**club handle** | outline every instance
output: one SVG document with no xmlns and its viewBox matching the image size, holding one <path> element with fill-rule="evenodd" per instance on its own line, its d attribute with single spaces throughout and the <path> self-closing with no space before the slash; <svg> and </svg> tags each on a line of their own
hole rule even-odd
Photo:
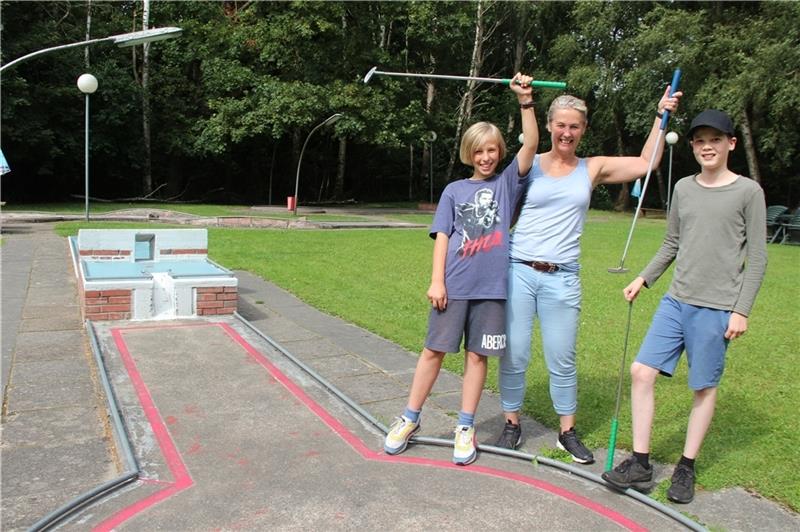
<svg viewBox="0 0 800 532">
<path fill-rule="evenodd" d="M 613 467 L 614 456 L 615 450 L 618 427 L 618 420 L 614 418 L 611 424 L 611 432 L 608 447 L 608 451 L 606 463 L 605 467 L 605 471 L 610 471 Z"/>
<path fill-rule="evenodd" d="M 546 88 L 559 89 L 564 90 L 567 86 L 566 82 L 535 80 L 531 80 L 531 86 L 537 88 Z M 502 82 L 508 86 L 514 80 L 510 79 L 503 79 Z"/>
<path fill-rule="evenodd" d="M 681 76 L 681 68 L 676 68 L 673 74 L 672 83 L 671 81 L 669 96 L 671 97 L 678 89 L 679 84 Z M 661 130 L 665 130 L 667 126 L 670 116 L 670 112 L 665 110 L 663 113 L 663 115 L 660 127 Z"/>
</svg>

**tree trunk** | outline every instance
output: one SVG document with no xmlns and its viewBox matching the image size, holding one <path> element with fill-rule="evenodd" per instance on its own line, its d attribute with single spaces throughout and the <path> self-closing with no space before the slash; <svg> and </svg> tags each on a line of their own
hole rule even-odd
<svg viewBox="0 0 800 532">
<path fill-rule="evenodd" d="M 628 183 L 622 183 L 620 191 L 612 210 L 620 212 L 625 210 L 629 207 L 630 192 Z M 614 113 L 615 128 L 617 135 L 617 153 L 620 157 L 625 155 L 624 142 L 622 135 L 622 124 L 617 113 Z"/>
<path fill-rule="evenodd" d="M 746 108 L 741 111 L 739 120 L 743 138 L 746 158 L 747 160 L 750 177 L 758 183 L 761 184 L 761 179 L 759 166 L 749 118 Z"/>
<path fill-rule="evenodd" d="M 272 194 L 273 190 L 273 181 L 277 148 L 279 143 L 279 139 L 274 141 L 272 153 L 269 173 L 268 188 L 267 201 L 267 205 L 271 206 L 273 202 Z"/>
<path fill-rule="evenodd" d="M 344 184 L 346 164 L 347 145 L 347 141 L 345 137 L 339 139 L 338 165 L 334 189 L 334 199 L 344 199 Z"/>
<path fill-rule="evenodd" d="M 91 39 L 91 18 L 92 4 L 91 0 L 87 0 L 86 28 L 85 36 L 85 40 L 88 41 Z M 85 67 L 88 71 L 90 68 L 90 51 L 89 53 L 90 46 L 84 46 L 84 59 Z"/>
<path fill-rule="evenodd" d="M 429 184 L 433 185 L 432 158 L 432 149 L 433 141 L 423 142 L 423 151 L 421 161 L 421 170 L 419 174 L 420 178 L 416 181 L 421 184 L 426 181 L 422 176 L 428 175 Z M 425 110 L 428 117 L 432 114 L 433 104 L 436 95 L 435 86 L 432 81 L 427 81 L 426 104 Z M 410 183 L 409 190 L 409 200 L 413 199 L 414 191 Z M 431 55 L 431 64 L 435 65 L 435 59 Z"/>
<path fill-rule="evenodd" d="M 665 191 L 666 189 L 662 173 L 660 168 L 655 168 L 654 173 L 656 174 L 658 191 L 659 197 L 659 203 L 662 209 L 666 209 L 666 198 Z"/>
<path fill-rule="evenodd" d="M 470 120 L 474 101 L 475 88 L 477 84 L 474 80 L 467 81 L 467 90 L 461 99 L 457 118 L 456 129 L 454 137 L 454 146 L 450 158 L 446 174 L 446 181 L 449 182 L 452 178 L 456 157 L 458 156 L 463 124 Z M 480 72 L 484 58 L 483 51 L 484 29 L 484 23 L 483 16 L 485 11 L 483 0 L 478 0 L 476 10 L 475 33 L 469 76 L 474 77 L 478 76 Z"/>
<path fill-rule="evenodd" d="M 142 69 L 142 102 L 143 124 L 144 157 L 143 164 L 143 179 L 142 186 L 144 196 L 152 192 L 153 186 L 151 167 L 152 162 L 151 145 L 150 103 L 149 84 L 149 43 L 143 44 Z M 142 27 L 143 31 L 149 29 L 149 15 L 150 9 L 149 0 L 143 0 Z"/>
<path fill-rule="evenodd" d="M 338 166 L 334 184 L 333 199 L 344 199 L 344 185 L 346 165 L 347 143 L 346 137 L 342 136 L 339 141 Z M 346 11 L 343 11 L 340 20 L 342 36 L 346 38 L 348 34 L 348 26 L 347 22 Z M 345 54 L 343 58 L 344 67 L 349 71 L 351 62 L 349 59 L 349 54 Z"/>
<path fill-rule="evenodd" d="M 412 189 L 412 185 L 414 178 L 414 147 L 413 143 L 409 143 L 408 147 L 409 149 L 409 166 L 408 173 L 409 197 Z"/>
<path fill-rule="evenodd" d="M 514 4 L 517 19 L 515 25 L 518 30 L 516 34 L 512 72 L 509 74 L 514 74 L 521 71 L 526 47 L 527 36 L 530 30 L 530 26 L 528 22 L 528 6 L 524 3 Z M 508 116 L 506 132 L 507 137 L 513 133 L 518 113 L 512 111 Z"/>
</svg>

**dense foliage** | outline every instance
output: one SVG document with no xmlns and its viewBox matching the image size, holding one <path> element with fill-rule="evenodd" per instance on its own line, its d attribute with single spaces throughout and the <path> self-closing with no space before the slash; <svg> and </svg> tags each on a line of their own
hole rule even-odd
<svg viewBox="0 0 800 532">
<path fill-rule="evenodd" d="M 519 144 L 514 98 L 500 85 L 375 76 L 368 85 L 361 82 L 369 69 L 509 78 L 517 68 L 540 79 L 567 80 L 570 92 L 588 100 L 591 128 L 581 147 L 584 154 L 638 154 L 650 126 L 657 101 L 676 66 L 683 69 L 684 104 L 670 127 L 682 134 L 693 114 L 711 105 L 729 111 L 742 131 L 732 167 L 761 181 L 770 202 L 796 206 L 800 198 L 799 160 L 800 2 L 768 2 L 470 2 L 170 2 L 150 0 L 150 27 L 180 26 L 182 38 L 150 44 L 147 87 L 143 88 L 142 46 L 124 50 L 103 43 L 90 47 L 89 68 L 82 48 L 45 54 L 7 69 L 2 76 L 2 148 L 13 170 L 2 180 L 4 201 L 53 201 L 83 194 L 84 99 L 74 82 L 86 70 L 98 77 L 100 88 L 90 99 L 92 196 L 103 198 L 152 197 L 254 204 L 281 203 L 293 193 L 300 150 L 312 129 L 336 111 L 346 116 L 311 136 L 301 163 L 300 202 L 340 200 L 428 200 L 432 187 L 436 197 L 447 181 L 468 172 L 457 160 L 456 147 L 463 125 L 478 119 L 494 121 L 505 131 L 512 151 Z M 2 2 L 2 64 L 35 50 L 86 39 L 88 21 L 92 38 L 141 29 L 143 1 Z M 675 145 L 673 181 L 696 167 L 684 142 Z M 653 207 L 664 204 L 667 156 L 647 198 Z M 625 207 L 628 190 L 618 187 L 597 192 L 595 202 Z M 558 91 L 542 90 L 536 93 L 538 118 L 543 125 L 547 106 Z M 150 157 L 143 134 L 143 95 L 149 94 Z M 148 160 L 152 171 L 152 186 L 143 177 Z M 543 133 L 541 150 L 548 149 L 549 137 Z"/>
</svg>

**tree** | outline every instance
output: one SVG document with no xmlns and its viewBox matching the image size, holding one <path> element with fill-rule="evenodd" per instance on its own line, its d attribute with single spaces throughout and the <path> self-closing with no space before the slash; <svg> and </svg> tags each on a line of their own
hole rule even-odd
<svg viewBox="0 0 800 532">
<path fill-rule="evenodd" d="M 91 71 L 101 81 L 92 106 L 92 195 L 109 198 L 136 196 L 153 187 L 153 198 L 247 203 L 293 192 L 298 153 L 309 130 L 336 111 L 346 113 L 343 119 L 316 135 L 303 160 L 302 198 L 371 200 L 428 199 L 431 149 L 435 144 L 435 197 L 448 180 L 468 173 L 456 161 L 461 131 L 472 120 L 487 120 L 504 127 L 513 154 L 517 110 L 507 92 L 498 85 L 381 77 L 364 86 L 363 76 L 373 65 L 387 71 L 511 77 L 517 69 L 539 78 L 567 80 L 570 92 L 588 101 L 591 123 L 580 153 L 638 154 L 652 124 L 654 105 L 676 67 L 682 67 L 685 97 L 669 128 L 685 133 L 690 116 L 706 107 L 721 107 L 734 116 L 741 139 L 731 167 L 761 180 L 770 202 L 797 203 L 800 133 L 795 129 L 799 105 L 796 86 L 800 69 L 800 3 L 714 3 L 574 2 L 518 3 L 483 0 L 479 2 L 157 2 L 148 11 L 145 0 L 18 2 L 0 1 L 4 17 L 2 61 L 48 46 L 119 33 L 136 30 L 146 10 L 150 26 L 181 26 L 183 37 L 151 45 L 145 66 L 141 48 L 134 48 L 134 59 L 112 46 L 91 47 Z M 25 200 L 65 199 L 82 192 L 82 99 L 74 81 L 85 69 L 86 52 L 78 49 L 40 57 L 2 73 L 2 146 L 15 171 L 4 183 L 4 199 Z M 679 174 L 696 168 L 690 152 L 678 145 L 674 168 Z M 540 121 L 557 90 L 535 91 Z M 610 189 L 621 206 L 627 201 L 627 186 Z M 430 130 L 439 136 L 435 143 L 421 141 Z M 549 137 L 543 137 L 541 149 L 548 149 Z"/>
</svg>

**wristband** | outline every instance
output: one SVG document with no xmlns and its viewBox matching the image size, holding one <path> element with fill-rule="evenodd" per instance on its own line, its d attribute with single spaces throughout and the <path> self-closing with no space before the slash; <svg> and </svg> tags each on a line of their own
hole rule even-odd
<svg viewBox="0 0 800 532">
<path fill-rule="evenodd" d="M 529 109 L 534 107 L 534 102 L 532 99 L 532 101 L 520 104 L 520 109 Z"/>
<path fill-rule="evenodd" d="M 662 119 L 663 119 L 663 113 L 658 111 L 657 110 L 656 116 L 657 118 Z"/>
</svg>

